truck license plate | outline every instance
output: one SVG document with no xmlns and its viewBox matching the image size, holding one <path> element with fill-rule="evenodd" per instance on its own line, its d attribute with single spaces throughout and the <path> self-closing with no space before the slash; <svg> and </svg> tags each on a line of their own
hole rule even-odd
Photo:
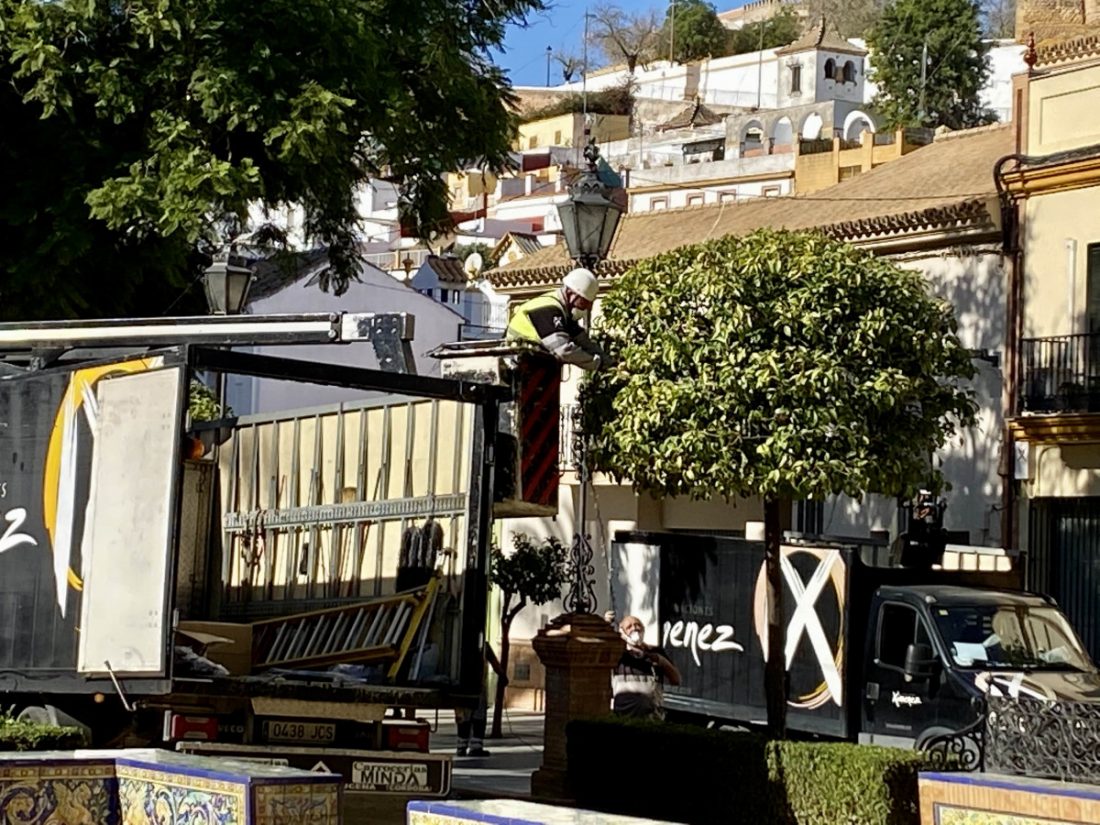
<svg viewBox="0 0 1100 825">
<path fill-rule="evenodd" d="M 330 723 L 323 723 L 273 720 L 263 722 L 263 731 L 265 739 L 270 742 L 313 743 L 332 743 L 335 739 L 335 725 Z"/>
<path fill-rule="evenodd" d="M 386 792 L 390 793 L 421 792 L 429 790 L 429 773 L 427 764 L 412 762 L 385 762 L 353 761 L 351 780 L 348 784 L 348 790 Z"/>
</svg>

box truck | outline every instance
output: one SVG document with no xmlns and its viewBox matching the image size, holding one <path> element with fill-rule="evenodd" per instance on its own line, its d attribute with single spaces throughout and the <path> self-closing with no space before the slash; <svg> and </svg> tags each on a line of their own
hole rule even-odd
<svg viewBox="0 0 1100 825">
<path fill-rule="evenodd" d="M 500 409 L 513 395 L 509 385 L 415 375 L 407 361 L 410 317 L 326 314 L 0 325 L 0 705 L 30 719 L 85 725 L 97 744 L 148 744 L 249 757 L 343 774 L 348 793 L 444 795 L 450 791 L 450 759 L 428 755 L 428 723 L 416 711 L 473 705 L 483 685 L 488 561 Z M 191 419 L 188 400 L 194 380 L 230 375 L 361 390 L 364 401 L 203 423 Z M 383 370 L 285 358 L 250 350 L 279 344 L 348 343 L 373 341 Z M 512 504 L 546 512 L 546 504 L 523 502 L 523 468 L 510 468 Z M 547 442 L 556 455 L 556 413 Z"/>
<path fill-rule="evenodd" d="M 924 748 L 935 740 L 978 724 L 986 696 L 1026 696 L 1054 700 L 1100 702 L 1100 676 L 1073 629 L 1052 599 L 1019 590 L 1019 578 L 1007 554 L 982 548 L 948 546 L 945 556 L 958 570 L 876 565 L 883 549 L 862 541 L 788 537 L 782 547 L 789 730 L 796 733 L 877 744 Z M 665 687 L 665 705 L 671 716 L 744 726 L 765 722 L 764 670 L 767 645 L 763 543 L 734 537 L 680 533 L 619 533 L 612 548 L 620 582 L 618 612 L 634 612 L 651 621 L 647 642 L 662 645 L 684 678 L 680 687 Z M 647 585 L 659 581 L 655 595 Z"/>
</svg>

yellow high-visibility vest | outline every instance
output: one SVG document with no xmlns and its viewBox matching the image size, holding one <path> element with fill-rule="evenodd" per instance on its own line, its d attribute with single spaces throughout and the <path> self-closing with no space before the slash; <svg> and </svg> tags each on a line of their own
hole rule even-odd
<svg viewBox="0 0 1100 825">
<path fill-rule="evenodd" d="M 507 339 L 520 339 L 540 343 L 541 339 L 529 317 L 529 312 L 551 306 L 556 306 L 565 312 L 558 298 L 558 292 L 554 291 L 536 297 L 525 302 L 517 307 L 509 323 L 507 331 Z"/>
</svg>

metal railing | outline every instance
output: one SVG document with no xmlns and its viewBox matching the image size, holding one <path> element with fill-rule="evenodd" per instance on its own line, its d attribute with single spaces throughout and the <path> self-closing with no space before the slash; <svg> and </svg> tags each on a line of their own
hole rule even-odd
<svg viewBox="0 0 1100 825">
<path fill-rule="evenodd" d="M 1078 334 L 1021 339 L 1020 410 L 1026 412 L 1087 412 L 1100 411 L 1100 334 Z"/>
<path fill-rule="evenodd" d="M 833 148 L 833 141 L 828 137 L 823 139 L 805 139 L 799 141 L 799 154 L 804 155 L 817 154 L 831 152 Z"/>
<path fill-rule="evenodd" d="M 1100 784 L 1100 705 L 1095 704 L 1021 697 L 988 697 L 987 704 L 984 762 L 984 769 L 992 772 L 1016 774 L 1035 778 Z"/>
<path fill-rule="evenodd" d="M 1015 686 L 1004 680 L 1007 696 L 1000 687 L 992 686 L 975 721 L 964 728 L 932 737 L 922 743 L 921 748 L 931 764 L 942 770 L 977 771 L 1025 776 L 1032 778 L 1100 784 L 1100 705 L 1056 699 L 1040 686 L 1033 688 L 1017 682 Z"/>
<path fill-rule="evenodd" d="M 564 472 L 577 470 L 579 463 L 579 440 L 581 433 L 579 411 L 579 405 L 575 403 L 561 405 L 559 416 L 559 468 Z"/>
<path fill-rule="evenodd" d="M 505 331 L 503 328 L 495 326 L 468 323 L 464 323 L 460 325 L 459 341 L 475 341 L 501 339 L 504 337 Z"/>
</svg>

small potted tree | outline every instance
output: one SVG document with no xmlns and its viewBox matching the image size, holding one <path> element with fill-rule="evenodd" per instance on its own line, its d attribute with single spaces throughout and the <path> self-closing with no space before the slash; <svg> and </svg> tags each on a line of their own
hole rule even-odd
<svg viewBox="0 0 1100 825">
<path fill-rule="evenodd" d="M 234 412 L 229 406 L 219 403 L 214 391 L 200 381 L 193 379 L 190 384 L 188 409 L 190 420 L 189 436 L 202 444 L 202 455 L 206 455 L 215 444 L 222 445 L 231 437 L 233 430 Z"/>
<path fill-rule="evenodd" d="M 501 590 L 501 643 L 498 672 L 503 677 L 507 676 L 510 651 L 510 628 L 517 615 L 528 605 L 541 605 L 560 597 L 567 575 L 567 550 L 560 540 L 551 536 L 539 542 L 524 534 L 514 534 L 513 539 L 513 551 L 507 554 L 497 547 L 492 548 L 490 562 L 490 581 Z M 507 679 L 499 677 L 496 688 L 490 738 L 502 737 L 502 714 Z"/>
</svg>

